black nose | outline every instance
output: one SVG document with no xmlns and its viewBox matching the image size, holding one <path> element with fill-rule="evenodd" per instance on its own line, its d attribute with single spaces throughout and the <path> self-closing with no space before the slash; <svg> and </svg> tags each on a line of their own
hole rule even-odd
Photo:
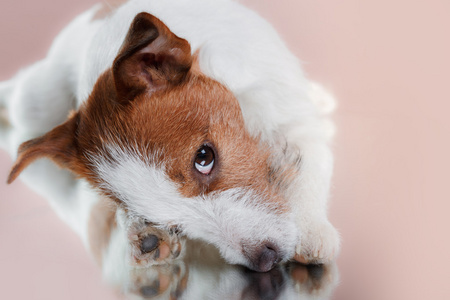
<svg viewBox="0 0 450 300">
<path fill-rule="evenodd" d="M 257 257 L 257 259 L 254 265 L 255 269 L 255 271 L 262 272 L 266 272 L 271 270 L 279 260 L 278 253 L 276 249 L 273 245 L 269 244 L 266 244 L 260 248 L 259 253 Z"/>
</svg>

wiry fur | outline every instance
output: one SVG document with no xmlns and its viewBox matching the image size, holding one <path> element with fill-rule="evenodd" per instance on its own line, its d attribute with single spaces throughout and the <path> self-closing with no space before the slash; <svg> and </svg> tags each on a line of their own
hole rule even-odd
<svg viewBox="0 0 450 300">
<path fill-rule="evenodd" d="M 327 219 L 327 205 L 332 167 L 332 157 L 328 143 L 334 129 L 326 117 L 334 107 L 332 98 L 320 87 L 305 78 L 296 59 L 288 50 L 270 25 L 254 13 L 232 1 L 182 0 L 133 0 L 124 4 L 103 20 L 92 20 L 100 6 L 96 7 L 76 18 L 58 37 L 46 58 L 20 73 L 13 80 L 0 84 L 0 107 L 7 109 L 9 121 L 2 123 L 0 134 L 2 144 L 13 156 L 23 141 L 47 134 L 22 146 L 18 161 L 12 173 L 12 181 L 33 159 L 46 156 L 84 179 L 78 179 L 47 161 L 36 162 L 23 172 L 22 179 L 49 200 L 55 208 L 80 234 L 87 244 L 89 213 L 97 201 L 98 190 L 120 202 L 132 213 L 166 225 L 174 224 L 182 226 L 186 234 L 215 244 L 229 262 L 250 265 L 243 244 L 256 245 L 264 241 L 275 241 L 283 259 L 291 258 L 295 253 L 309 261 L 325 262 L 334 258 L 339 248 L 339 236 Z M 120 57 L 133 40 L 126 40 L 132 19 L 143 10 L 162 20 L 161 30 L 168 26 L 169 45 L 183 45 L 185 40 L 190 46 L 189 55 L 196 52 L 194 66 L 176 82 L 164 83 L 167 78 L 158 70 L 150 76 L 162 76 L 149 88 L 144 81 L 130 80 L 130 67 L 123 67 Z M 200 182 L 189 172 L 187 163 L 205 136 L 213 137 L 224 151 L 223 177 L 214 182 Z M 121 101 L 120 82 L 148 91 L 146 95 L 138 95 L 128 108 L 123 109 L 116 103 Z M 182 102 L 179 95 L 200 96 L 203 114 L 184 113 L 198 107 L 189 101 Z M 206 135 L 193 131 L 194 140 L 186 138 L 186 126 L 178 126 L 187 120 L 200 129 L 211 127 Z M 161 124 L 166 124 L 172 108 L 177 109 L 175 126 L 166 132 Z M 161 128 L 153 125 L 147 129 L 140 125 L 150 117 L 160 119 Z M 64 124 L 45 134 L 65 120 L 72 109 L 77 110 Z M 152 144 L 144 137 L 157 135 L 158 143 Z M 150 98 L 159 103 L 154 110 L 147 103 Z M 174 146 L 174 153 L 167 152 L 164 143 Z M 135 113 L 147 106 L 148 116 Z M 238 151 L 241 141 L 249 152 Z M 162 79 L 162 93 L 154 84 Z M 184 56 L 189 48 L 178 46 Z M 125 79 L 119 76 L 117 70 L 125 72 Z M 142 51 L 154 51 L 152 44 Z M 175 57 L 181 61 L 185 56 Z M 206 93 L 211 88 L 215 93 Z"/>
<path fill-rule="evenodd" d="M 107 160 L 102 156 L 91 158 L 99 176 L 105 181 L 100 188 L 112 192 L 114 196 L 128 204 L 128 208 L 136 215 L 141 215 L 159 224 L 177 224 L 190 237 L 196 239 L 203 239 L 212 243 L 218 247 L 222 254 L 229 262 L 247 265 L 247 261 L 242 255 L 242 244 L 249 248 L 253 248 L 258 245 L 267 241 L 276 241 L 282 250 L 281 257 L 288 258 L 292 257 L 294 248 L 297 241 L 297 231 L 292 220 L 292 215 L 278 213 L 279 207 L 249 189 L 233 189 L 190 198 L 183 197 L 178 191 L 177 187 L 165 173 L 163 165 L 157 165 L 147 157 L 143 158 L 136 150 L 125 150 L 115 146 L 110 146 L 108 150 L 112 158 Z"/>
</svg>

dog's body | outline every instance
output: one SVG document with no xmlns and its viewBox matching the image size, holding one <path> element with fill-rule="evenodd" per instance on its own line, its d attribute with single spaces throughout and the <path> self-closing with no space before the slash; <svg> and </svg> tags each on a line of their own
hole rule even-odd
<svg viewBox="0 0 450 300">
<path fill-rule="evenodd" d="M 327 201 L 332 169 L 332 157 L 327 144 L 333 129 L 326 117 L 333 107 L 333 100 L 319 87 L 305 79 L 296 59 L 287 49 L 271 26 L 254 13 L 230 0 L 134 0 L 121 5 L 107 16 L 100 18 L 102 7 L 98 6 L 76 18 L 56 39 L 47 57 L 0 85 L 0 106 L 7 109 L 9 124 L 2 124 L 0 140 L 13 156 L 20 144 L 32 138 L 20 148 L 18 159 L 11 173 L 10 182 L 35 158 L 46 157 L 72 172 L 62 170 L 47 160 L 35 161 L 20 176 L 28 185 L 48 199 L 57 212 L 79 235 L 100 261 L 112 261 L 129 254 L 128 240 L 147 230 L 144 218 L 157 225 L 154 233 L 167 244 L 159 260 L 178 255 L 181 242 L 176 234 L 165 234 L 161 228 L 177 227 L 188 237 L 201 239 L 216 245 L 228 262 L 242 264 L 259 271 L 268 271 L 275 263 L 297 257 L 314 263 L 332 260 L 339 248 L 339 239 L 336 231 L 327 219 Z M 148 253 L 139 253 L 139 245 L 131 243 L 131 251 L 137 261 L 146 263 L 151 258 Z"/>
</svg>

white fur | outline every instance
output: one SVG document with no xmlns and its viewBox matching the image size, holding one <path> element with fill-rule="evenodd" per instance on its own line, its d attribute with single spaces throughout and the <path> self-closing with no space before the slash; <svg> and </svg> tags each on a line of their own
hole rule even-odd
<svg viewBox="0 0 450 300">
<path fill-rule="evenodd" d="M 129 249 L 126 245 L 129 243 L 128 238 L 126 224 L 127 223 L 126 214 L 122 209 L 118 209 L 116 214 L 117 226 L 111 233 L 111 235 L 108 247 L 102 252 L 102 273 L 104 279 L 110 284 L 121 286 L 127 284 L 130 270 Z"/>
<path fill-rule="evenodd" d="M 174 216 L 184 225 L 184 229 L 189 235 L 204 239 L 217 245 L 230 262 L 243 263 L 244 259 L 234 248 L 224 245 L 236 238 L 252 238 L 253 243 L 269 238 L 277 238 L 285 248 L 297 242 L 297 253 L 326 260 L 331 259 L 339 247 L 339 238 L 336 231 L 327 220 L 326 213 L 332 166 L 332 156 L 327 144 L 333 132 L 333 128 L 326 116 L 334 107 L 334 100 L 316 84 L 310 82 L 304 77 L 297 59 L 290 53 L 273 28 L 256 14 L 235 2 L 227 0 L 132 0 L 122 6 L 111 16 L 103 20 L 90 20 L 100 6 L 95 7 L 77 18 L 58 36 L 46 58 L 18 74 L 13 80 L 0 85 L 0 106 L 8 109 L 10 125 L 2 124 L 0 134 L 2 144 L 14 157 L 19 144 L 28 139 L 41 135 L 66 119 L 69 110 L 82 104 L 87 98 L 100 74 L 110 67 L 123 41 L 132 20 L 137 13 L 146 11 L 161 19 L 175 34 L 188 40 L 193 52 L 200 50 L 199 61 L 202 72 L 229 87 L 239 101 L 248 130 L 255 135 L 259 135 L 270 144 L 275 145 L 279 135 L 283 136 L 294 153 L 300 153 L 302 158 L 298 175 L 288 192 L 294 221 L 282 220 L 270 212 L 270 206 L 261 205 L 262 199 L 251 191 L 232 190 L 202 198 L 184 199 L 177 193 L 175 184 L 169 182 L 162 171 L 163 166 L 143 167 L 142 161 L 131 155 L 115 150 L 122 163 L 112 166 L 98 157 L 93 161 L 112 191 L 137 213 L 166 222 L 173 221 Z M 63 218 L 69 220 L 82 236 L 86 237 L 86 214 L 95 199 L 95 194 L 86 184 L 75 181 L 70 175 L 47 162 L 38 162 L 21 176 L 30 186 L 48 198 Z M 158 207 L 158 214 L 153 213 L 152 207 Z M 283 249 L 286 254 L 292 254 L 293 250 Z M 253 224 L 258 215 L 263 220 Z M 131 176 L 140 173 L 139 179 Z M 127 180 L 128 176 L 136 181 Z"/>
<path fill-rule="evenodd" d="M 279 255 L 284 259 L 292 258 L 297 239 L 297 230 L 290 214 L 277 214 L 275 204 L 270 204 L 270 200 L 249 189 L 231 189 L 221 192 L 212 193 L 206 196 L 186 198 L 179 193 L 176 185 L 167 177 L 163 165 L 156 165 L 152 159 L 142 155 L 135 149 L 125 149 L 119 146 L 115 145 L 103 150 L 110 154 L 109 160 L 102 156 L 90 156 L 92 163 L 96 168 L 97 173 L 105 183 L 102 188 L 110 192 L 116 197 L 127 204 L 134 214 L 147 218 L 153 222 L 161 224 L 177 224 L 189 238 L 205 240 L 217 246 L 222 254 L 229 262 L 238 264 L 249 265 L 248 259 L 242 255 L 243 245 L 251 248 L 269 241 L 277 245 L 281 251 Z"/>
</svg>

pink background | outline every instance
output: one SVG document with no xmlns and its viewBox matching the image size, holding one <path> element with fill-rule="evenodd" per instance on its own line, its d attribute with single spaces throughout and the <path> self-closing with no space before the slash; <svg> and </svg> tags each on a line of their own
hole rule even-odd
<svg viewBox="0 0 450 300">
<path fill-rule="evenodd" d="M 335 145 L 336 167 L 330 216 L 343 238 L 342 252 L 338 260 L 342 280 L 332 299 L 450 299 L 449 269 L 450 265 L 450 216 L 449 174 L 450 166 L 450 122 L 448 116 L 450 105 L 450 43 L 449 39 L 450 17 L 450 2 L 443 0 L 375 0 L 369 1 L 347 0 L 336 1 L 328 0 L 247 0 L 242 2 L 256 10 L 272 22 L 292 50 L 301 58 L 310 77 L 325 84 L 340 100 L 335 119 L 339 128 Z M 78 238 L 54 214 L 44 200 L 33 194 L 19 181 L 10 186 L 4 184 L 11 162 L 4 151 L 0 154 L 0 299 L 115 299 L 115 293 L 102 284 L 100 271 L 85 252 Z M 4 0 L 0 7 L 0 80 L 8 79 L 19 69 L 43 57 L 56 34 L 75 16 L 93 4 L 94 0 L 24 1 Z"/>
</svg>

